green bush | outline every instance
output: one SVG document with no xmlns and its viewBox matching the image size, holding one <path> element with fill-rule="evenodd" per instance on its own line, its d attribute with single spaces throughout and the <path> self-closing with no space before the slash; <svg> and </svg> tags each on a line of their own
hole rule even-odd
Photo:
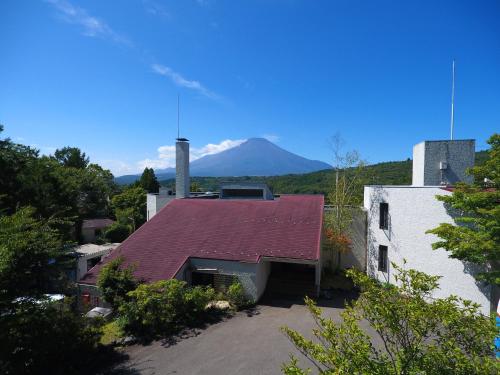
<svg viewBox="0 0 500 375">
<path fill-rule="evenodd" d="M 103 267 L 98 276 L 97 285 L 105 301 L 108 302 L 115 310 L 127 297 L 127 293 L 133 290 L 137 287 L 137 282 L 133 275 L 133 266 L 126 267 L 122 267 L 123 261 L 123 257 L 118 257 L 107 264 Z"/>
<path fill-rule="evenodd" d="M 0 373 L 5 374 L 77 374 L 91 372 L 96 364 L 99 350 L 98 343 L 101 335 L 100 320 L 89 320 L 73 312 L 67 304 L 53 303 L 38 303 L 33 300 L 15 304 L 11 311 L 0 314 Z"/>
<path fill-rule="evenodd" d="M 248 304 L 248 300 L 246 298 L 244 289 L 242 285 L 239 281 L 237 281 L 230 285 L 227 291 L 227 297 L 232 305 L 239 309 L 239 308 L 243 307 Z"/>
<path fill-rule="evenodd" d="M 185 282 L 173 279 L 147 284 L 142 284 L 127 294 L 127 301 L 122 304 L 119 309 L 119 324 L 123 332 L 133 335 L 140 339 L 146 340 L 161 337 L 175 332 L 187 325 L 191 325 L 201 322 L 206 313 L 205 308 L 215 295 L 214 289 L 207 287 L 187 287 Z"/>
<path fill-rule="evenodd" d="M 124 241 L 130 234 L 130 228 L 126 225 L 117 222 L 113 224 L 107 228 L 104 235 L 107 240 L 114 243 L 119 243 Z"/>
</svg>

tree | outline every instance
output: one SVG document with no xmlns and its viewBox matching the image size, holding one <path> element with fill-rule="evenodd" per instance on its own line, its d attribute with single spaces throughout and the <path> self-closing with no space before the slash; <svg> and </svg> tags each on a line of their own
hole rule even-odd
<svg viewBox="0 0 500 375">
<path fill-rule="evenodd" d="M 69 305 L 65 303 L 39 300 L 17 303 L 14 310 L 8 313 L 3 312 L 0 317 L 0 372 L 4 374 L 78 374 L 97 373 L 98 368 L 102 361 L 109 361 L 110 353 L 102 353 L 107 356 L 100 357 L 99 339 L 102 334 L 97 320 L 90 321 L 79 314 L 74 314 Z"/>
<path fill-rule="evenodd" d="M 193 192 L 200 192 L 202 191 L 202 187 L 201 186 L 198 182 L 194 181 L 190 183 L 190 191 Z"/>
<path fill-rule="evenodd" d="M 139 180 L 139 186 L 140 186 L 149 193 L 158 193 L 159 191 L 160 185 L 155 175 L 153 168 L 148 168 L 146 167 L 143 172 Z"/>
<path fill-rule="evenodd" d="M 331 252 L 333 266 L 333 255 L 337 254 L 336 264 L 338 269 L 341 264 L 341 255 L 346 253 L 350 250 L 351 242 L 351 230 L 354 212 L 360 202 L 357 193 L 362 183 L 360 176 L 363 170 L 364 164 L 355 150 L 342 154 L 343 141 L 338 133 L 331 140 L 331 146 L 334 156 L 334 181 L 327 195 L 327 202 L 332 206 L 325 211 L 325 233 L 327 250 Z"/>
<path fill-rule="evenodd" d="M 80 169 L 85 169 L 89 163 L 89 159 L 79 148 L 73 147 L 64 147 L 64 148 L 55 150 L 54 157 L 62 166 L 69 167 Z"/>
<path fill-rule="evenodd" d="M 205 313 L 207 304 L 215 297 L 215 291 L 210 287 L 188 287 L 186 282 L 175 279 L 169 279 L 147 284 L 142 284 L 127 294 L 127 301 L 121 304 L 119 308 L 119 324 L 124 332 L 146 340 L 164 336 L 175 332 L 186 325 L 199 323 Z"/>
<path fill-rule="evenodd" d="M 64 290 L 65 279 L 63 269 L 65 265 L 63 260 L 67 252 L 64 247 L 60 235 L 52 226 L 50 221 L 36 219 L 34 208 L 23 208 L 11 216 L 0 217 L 0 307 L 8 305 L 15 299 L 19 297 L 28 297 L 39 298 L 58 286 Z"/>
<path fill-rule="evenodd" d="M 134 231 L 146 221 L 146 191 L 141 187 L 130 187 L 125 189 L 122 193 L 115 195 L 112 199 L 112 206 L 114 210 L 116 218 L 123 224 L 132 224 L 132 230 Z"/>
<path fill-rule="evenodd" d="M 283 331 L 297 348 L 311 361 L 320 374 L 402 374 L 496 374 L 500 368 L 500 363 L 495 360 L 493 354 L 493 340 L 498 331 L 493 320 L 480 314 L 477 304 L 452 296 L 445 299 L 431 299 L 432 292 L 438 287 L 439 276 L 430 276 L 415 270 L 405 270 L 394 265 L 398 286 L 381 284 L 360 271 L 349 270 L 348 274 L 362 291 L 358 300 L 349 305 L 341 315 L 342 322 L 338 323 L 322 316 L 322 311 L 309 299 L 305 299 L 309 310 L 317 325 L 313 333 L 317 340 L 307 339 L 298 332 L 283 326 Z M 292 356 L 291 362 L 283 365 L 282 369 L 285 374 L 306 374 L 307 372 L 299 367 L 296 358 Z M 359 324 L 364 319 L 383 344 L 377 346 Z"/>
<path fill-rule="evenodd" d="M 491 147 L 488 152 L 489 156 L 487 160 L 483 165 L 472 168 L 471 172 L 475 179 L 474 185 L 458 184 L 450 196 L 437 196 L 438 200 L 442 201 L 458 214 L 454 220 L 457 225 L 443 223 L 428 232 L 437 235 L 441 239 L 432 245 L 434 249 L 443 248 L 450 252 L 450 257 L 481 265 L 482 271 L 475 275 L 478 280 L 487 282 L 494 285 L 500 285 L 500 152 L 500 134 L 493 134 L 488 141 Z"/>
<path fill-rule="evenodd" d="M 124 241 L 130 234 L 130 230 L 129 226 L 119 223 L 113 223 L 112 225 L 107 228 L 106 229 L 104 235 L 107 240 L 114 243 L 119 243 Z"/>
<path fill-rule="evenodd" d="M 107 264 L 102 268 L 98 276 L 97 285 L 106 302 L 107 302 L 116 310 L 120 304 L 122 304 L 127 298 L 127 293 L 133 290 L 137 287 L 138 283 L 133 274 L 134 268 L 133 266 L 123 267 L 123 257 L 118 257 Z"/>
</svg>

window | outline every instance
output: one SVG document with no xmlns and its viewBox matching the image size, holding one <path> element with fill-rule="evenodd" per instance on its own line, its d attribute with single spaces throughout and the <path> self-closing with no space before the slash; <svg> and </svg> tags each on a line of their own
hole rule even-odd
<svg viewBox="0 0 500 375">
<path fill-rule="evenodd" d="M 379 222 L 380 229 L 385 229 L 386 231 L 389 227 L 389 207 L 388 203 L 380 203 L 380 209 L 379 207 L 380 217 L 380 224 Z"/>
<path fill-rule="evenodd" d="M 388 247 L 383 245 L 379 245 L 378 264 L 378 270 L 383 272 L 387 272 L 388 256 Z"/>
</svg>

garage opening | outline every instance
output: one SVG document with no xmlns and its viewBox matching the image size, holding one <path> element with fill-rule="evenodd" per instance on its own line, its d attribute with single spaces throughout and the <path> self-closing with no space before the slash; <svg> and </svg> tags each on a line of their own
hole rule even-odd
<svg viewBox="0 0 500 375">
<path fill-rule="evenodd" d="M 315 297 L 316 295 L 315 280 L 315 265 L 311 264 L 304 264 L 277 262 L 271 262 L 271 269 L 266 290 L 266 295 L 274 297 L 285 296 L 289 296 L 302 297 L 306 296 Z"/>
</svg>

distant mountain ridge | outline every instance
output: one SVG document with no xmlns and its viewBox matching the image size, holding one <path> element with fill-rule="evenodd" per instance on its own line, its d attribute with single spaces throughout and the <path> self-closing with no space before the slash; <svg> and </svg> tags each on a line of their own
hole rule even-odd
<svg viewBox="0 0 500 375">
<path fill-rule="evenodd" d="M 276 176 L 290 174 L 303 174 L 331 168 L 329 164 L 321 161 L 308 159 L 285 150 L 264 138 L 251 138 L 237 146 L 216 154 L 208 155 L 193 161 L 190 164 L 190 175 L 194 177 L 227 177 L 250 176 Z M 175 168 L 169 168 L 165 169 L 160 169 L 155 171 L 158 179 L 163 180 L 171 178 L 175 176 Z M 120 184 L 124 184 L 131 183 L 138 179 L 140 175 L 128 175 L 115 178 L 116 182 Z"/>
</svg>

